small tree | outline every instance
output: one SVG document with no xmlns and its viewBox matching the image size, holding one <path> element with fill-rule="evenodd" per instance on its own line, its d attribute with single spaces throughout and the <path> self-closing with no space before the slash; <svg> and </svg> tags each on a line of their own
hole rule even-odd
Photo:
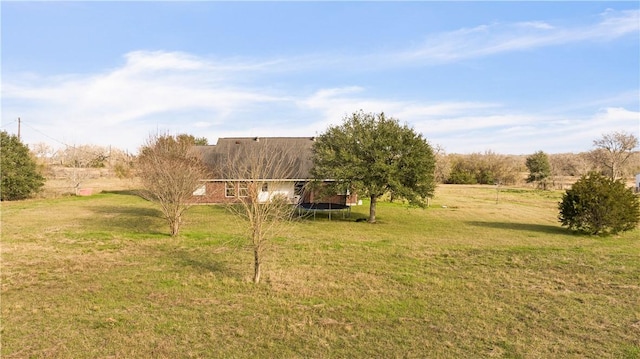
<svg viewBox="0 0 640 359">
<path fill-rule="evenodd" d="M 542 151 L 539 151 L 526 158 L 526 166 L 529 171 L 529 175 L 526 182 L 532 183 L 536 183 L 546 189 L 546 180 L 551 174 L 551 168 L 549 160 L 547 154 Z"/>
<path fill-rule="evenodd" d="M 10 135 L 5 131 L 0 131 L 0 159 L 1 181 L 0 196 L 1 200 L 16 200 L 28 198 L 41 189 L 44 185 L 44 179 L 38 172 L 36 163 L 32 157 L 27 146 L 22 143 L 18 137 L 14 135 Z"/>
<path fill-rule="evenodd" d="M 613 180 L 593 171 L 591 174 L 582 177 L 564 194 L 559 206 L 559 219 L 563 226 L 567 226 L 569 229 L 591 234 L 611 234 L 634 229 L 640 221 L 640 201 L 630 188 L 627 188 L 621 180 Z"/>
<path fill-rule="evenodd" d="M 184 213 L 191 205 L 190 200 L 197 187 L 201 185 L 200 181 L 206 177 L 207 172 L 198 154 L 194 149 L 193 136 L 185 135 L 175 136 L 165 135 L 150 136 L 145 145 L 141 148 L 137 164 L 138 174 L 142 182 L 144 189 L 141 193 L 143 197 L 158 204 L 161 208 L 164 217 L 169 223 L 171 236 L 178 235 Z"/>
<path fill-rule="evenodd" d="M 593 145 L 597 148 L 591 152 L 592 157 L 595 163 L 602 166 L 611 179 L 621 178 L 624 165 L 631 156 L 633 149 L 637 147 L 639 143 L 638 138 L 632 134 L 623 132 L 613 132 L 605 134 L 600 138 L 593 141 Z"/>
<path fill-rule="evenodd" d="M 222 178 L 242 179 L 242 182 L 233 183 L 235 202 L 229 205 L 231 212 L 246 221 L 247 234 L 253 254 L 254 265 L 253 282 L 257 284 L 261 279 L 263 261 L 271 240 L 275 237 L 283 233 L 295 210 L 292 199 L 287 197 L 287 191 L 294 188 L 288 188 L 283 179 L 293 178 L 300 165 L 297 161 L 299 156 L 295 155 L 296 148 L 283 146 L 277 139 L 266 139 L 240 141 L 225 153 L 219 153 L 218 166 L 222 172 Z"/>
<path fill-rule="evenodd" d="M 406 125 L 400 125 L 396 119 L 386 117 L 384 113 L 376 114 L 360 111 L 344 118 L 342 125 L 331 127 L 317 138 L 313 148 L 313 163 L 312 175 L 318 180 L 335 179 L 338 186 L 345 186 L 371 198 L 368 223 L 376 223 L 376 204 L 379 197 L 388 192 L 397 198 L 404 198 L 413 204 L 425 206 L 428 198 L 433 196 L 435 189 L 434 173 L 435 159 L 432 148 L 422 136 Z"/>
</svg>

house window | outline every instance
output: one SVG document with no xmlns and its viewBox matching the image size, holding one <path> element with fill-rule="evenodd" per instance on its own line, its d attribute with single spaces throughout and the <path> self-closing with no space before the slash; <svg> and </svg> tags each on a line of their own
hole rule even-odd
<svg viewBox="0 0 640 359">
<path fill-rule="evenodd" d="M 239 182 L 238 195 L 240 197 L 247 197 L 248 195 L 248 182 Z"/>
<path fill-rule="evenodd" d="M 235 195 L 235 183 L 233 182 L 225 182 L 225 196 L 228 197 L 234 197 Z"/>
<path fill-rule="evenodd" d="M 196 188 L 197 189 L 193 192 L 193 196 L 202 196 L 206 195 L 206 184 L 205 186 L 204 184 L 200 186 Z"/>
<path fill-rule="evenodd" d="M 294 195 L 298 196 L 302 196 L 304 191 L 305 182 L 299 181 L 294 183 Z"/>
<path fill-rule="evenodd" d="M 261 191 L 264 192 L 268 192 L 268 183 L 266 182 L 262 184 L 262 186 Z"/>
</svg>

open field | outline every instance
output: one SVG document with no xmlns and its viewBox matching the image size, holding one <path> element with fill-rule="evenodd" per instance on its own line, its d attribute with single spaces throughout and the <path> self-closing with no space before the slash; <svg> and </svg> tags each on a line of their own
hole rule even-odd
<svg viewBox="0 0 640 359">
<path fill-rule="evenodd" d="M 355 207 L 349 220 L 304 220 L 294 223 L 284 237 L 274 240 L 264 267 L 264 284 L 251 284 L 252 256 L 242 243 L 241 223 L 218 206 L 194 206 L 179 238 L 169 238 L 168 228 L 153 205 L 125 191 L 107 192 L 88 197 L 69 197 L 2 203 L 2 273 L 1 292 L 2 358 L 50 357 L 55 358 L 185 358 L 192 357 L 349 358 L 496 357 L 519 358 L 640 358 L 640 230 L 608 238 L 577 236 L 560 227 L 556 217 L 561 193 L 502 188 L 497 204 L 494 186 L 440 186 L 430 209 L 423 210 L 392 203 L 379 204 L 377 225 L 353 221 L 365 217 L 368 206 Z"/>
</svg>

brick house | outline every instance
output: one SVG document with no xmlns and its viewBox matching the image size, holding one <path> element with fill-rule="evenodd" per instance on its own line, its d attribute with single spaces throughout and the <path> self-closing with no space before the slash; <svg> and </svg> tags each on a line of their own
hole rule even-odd
<svg viewBox="0 0 640 359">
<path fill-rule="evenodd" d="M 257 188 L 259 201 L 267 201 L 275 195 L 286 197 L 291 204 L 326 203 L 344 205 L 354 205 L 357 201 L 357 195 L 346 193 L 327 193 L 311 178 L 313 137 L 237 137 L 235 138 L 220 138 L 215 145 L 196 146 L 196 150 L 200 153 L 202 159 L 209 169 L 211 178 L 202 179 L 202 184 L 193 194 L 193 202 L 219 204 L 239 202 L 240 197 L 246 197 L 250 188 Z M 328 179 L 322 182 L 332 182 Z"/>
</svg>

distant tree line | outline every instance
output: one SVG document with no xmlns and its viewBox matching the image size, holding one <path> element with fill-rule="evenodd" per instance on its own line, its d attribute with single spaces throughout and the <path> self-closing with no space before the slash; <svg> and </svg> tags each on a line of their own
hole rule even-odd
<svg viewBox="0 0 640 359">
<path fill-rule="evenodd" d="M 498 154 L 490 150 L 483 153 L 459 154 L 448 154 L 439 146 L 435 147 L 436 164 L 435 169 L 435 178 L 439 183 L 456 184 L 494 184 L 513 185 L 526 183 L 531 183 L 541 188 L 561 188 L 574 182 L 573 178 L 578 178 L 593 172 L 599 173 L 613 179 L 624 178 L 632 178 L 635 174 L 640 173 L 640 151 L 633 151 L 638 145 L 638 141 L 635 136 L 621 132 L 614 132 L 594 141 L 594 149 L 590 151 L 575 153 L 548 154 L 542 151 L 529 155 L 514 155 Z"/>
<path fill-rule="evenodd" d="M 439 164 L 437 168 L 440 172 L 436 176 L 442 183 L 455 184 L 504 184 L 506 185 L 515 184 L 520 181 L 521 174 L 524 170 L 524 160 L 521 156 L 505 155 L 498 154 L 492 151 L 486 151 L 483 153 L 438 155 Z"/>
</svg>

